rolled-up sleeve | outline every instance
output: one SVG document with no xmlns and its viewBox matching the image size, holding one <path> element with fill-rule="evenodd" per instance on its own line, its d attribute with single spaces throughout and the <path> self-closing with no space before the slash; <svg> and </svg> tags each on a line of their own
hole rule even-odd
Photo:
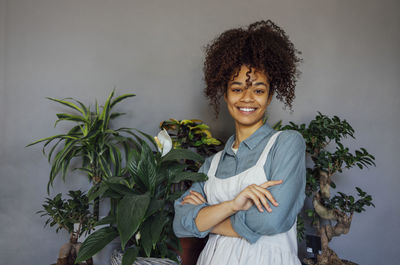
<svg viewBox="0 0 400 265">
<path fill-rule="evenodd" d="M 240 235 L 251 243 L 255 243 L 262 235 L 272 235 L 288 231 L 295 223 L 297 215 L 302 209 L 305 197 L 306 172 L 305 159 L 305 143 L 301 134 L 296 131 L 284 131 L 278 136 L 275 146 L 271 149 L 269 154 L 272 158 L 267 176 L 270 175 L 272 180 L 278 180 L 282 179 L 284 183 L 269 188 L 269 190 L 280 206 L 274 207 L 270 202 L 272 212 L 267 212 L 264 208 L 264 212 L 259 212 L 257 208 L 253 205 L 248 211 L 240 211 L 231 217 L 231 222 L 234 230 Z"/>
<path fill-rule="evenodd" d="M 176 236 L 180 238 L 183 237 L 197 237 L 202 238 L 208 235 L 211 230 L 200 232 L 197 228 L 195 223 L 195 219 L 199 211 L 210 204 L 204 203 L 199 205 L 187 204 L 181 205 L 182 199 L 188 195 L 190 190 L 198 192 L 207 200 L 206 196 L 204 192 L 204 186 L 205 182 L 197 182 L 192 185 L 190 189 L 183 194 L 179 199 L 175 201 L 174 205 L 175 213 L 173 224 L 173 229 Z M 206 160 L 198 172 L 207 174 L 210 164 L 211 158 L 207 158 Z"/>
</svg>

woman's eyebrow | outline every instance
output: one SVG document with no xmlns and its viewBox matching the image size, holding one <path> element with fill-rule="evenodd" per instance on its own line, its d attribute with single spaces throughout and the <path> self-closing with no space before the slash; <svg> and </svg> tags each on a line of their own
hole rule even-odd
<svg viewBox="0 0 400 265">
<path fill-rule="evenodd" d="M 243 83 L 241 82 L 235 81 L 230 84 L 232 85 L 243 85 Z"/>
<path fill-rule="evenodd" d="M 263 82 L 257 82 L 253 84 L 254 86 L 263 85 L 266 87 L 268 86 Z"/>
</svg>

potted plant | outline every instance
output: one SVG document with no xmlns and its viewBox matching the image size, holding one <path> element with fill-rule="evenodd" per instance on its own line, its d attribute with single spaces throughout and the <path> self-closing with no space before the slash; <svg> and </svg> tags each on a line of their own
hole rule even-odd
<svg viewBox="0 0 400 265">
<path fill-rule="evenodd" d="M 79 190 L 75 191 L 69 191 L 68 196 L 71 197 L 67 200 L 62 198 L 62 194 L 60 193 L 53 198 L 47 198 L 43 205 L 43 210 L 37 212 L 42 216 L 47 216 L 48 218 L 45 223 L 45 226 L 49 225 L 51 227 L 56 226 L 56 232 L 57 232 L 63 229 L 67 231 L 70 235 L 69 242 L 65 243 L 60 249 L 56 265 L 71 265 L 75 264 L 75 260 L 81 244 L 77 239 L 83 234 L 90 233 L 96 222 L 95 218 L 89 210 L 90 204 L 87 196 Z M 79 263 L 82 264 L 93 264 L 92 258 L 88 258 L 85 263 Z M 74 223 L 75 224 L 76 229 L 74 229 Z"/>
<path fill-rule="evenodd" d="M 93 185 L 88 194 L 90 200 L 95 199 L 94 212 L 95 217 L 98 218 L 99 206 L 99 202 L 98 198 L 106 188 L 101 184 L 103 180 L 113 176 L 122 174 L 124 169 L 122 165 L 122 159 L 123 153 L 127 154 L 131 140 L 128 136 L 132 133 L 130 128 L 122 128 L 114 129 L 110 127 L 110 122 L 125 113 L 113 112 L 113 108 L 120 102 L 127 98 L 135 96 L 134 94 L 125 94 L 114 98 L 115 91 L 112 91 L 108 97 L 104 105 L 100 107 L 96 101 L 94 109 L 84 105 L 81 101 L 70 98 L 64 99 L 47 98 L 50 100 L 61 104 L 67 107 L 73 111 L 72 113 L 58 113 L 55 126 L 62 121 L 67 121 L 73 124 L 66 133 L 52 136 L 40 139 L 28 145 L 31 146 L 40 143 L 44 143 L 43 148 L 43 153 L 48 157 L 51 167 L 47 189 L 48 194 L 56 176 L 60 176 L 65 180 L 72 160 L 77 159 L 81 166 L 73 169 L 82 171 L 88 177 Z M 50 151 L 46 154 L 45 150 L 51 146 Z"/>
<path fill-rule="evenodd" d="M 174 149 L 189 149 L 194 151 L 200 155 L 205 158 L 214 154 L 218 152 L 222 147 L 222 142 L 214 137 L 213 138 L 208 126 L 202 121 L 197 119 L 187 120 L 182 120 L 170 119 L 160 123 L 160 129 L 163 130 L 165 129 L 171 138 Z M 189 167 L 189 171 L 197 172 L 202 164 L 198 163 L 194 163 L 187 159 L 186 163 Z M 186 190 L 192 184 L 189 182 L 182 182 L 178 188 L 182 190 Z"/>
<path fill-rule="evenodd" d="M 203 162 L 203 157 L 187 149 L 172 149 L 172 141 L 168 138 L 167 133 L 164 131 L 159 134 L 160 146 L 148 135 L 141 133 L 150 143 L 149 145 L 142 137 L 136 136 L 134 148 L 130 149 L 127 156 L 127 166 L 125 174 L 109 177 L 102 182 L 106 188 L 102 196 L 113 198 L 116 202 L 116 207 L 111 209 L 109 215 L 99 222 L 103 224 L 109 224 L 109 226 L 100 229 L 90 235 L 83 243 L 77 258 L 77 263 L 89 258 L 99 251 L 116 237 L 120 237 L 123 253 L 122 264 L 132 264 L 138 256 L 168 258 L 177 261 L 177 255 L 175 251 L 180 249 L 179 242 L 172 231 L 172 223 L 174 214 L 173 203 L 181 195 L 183 191 L 175 191 L 172 187 L 183 180 L 202 181 L 207 177 L 203 174 L 187 171 L 188 165 L 182 161 L 187 160 L 198 162 Z"/>
<path fill-rule="evenodd" d="M 306 151 L 313 163 L 312 167 L 307 168 L 306 195 L 312 199 L 313 208 L 306 211 L 308 216 L 312 219 L 312 223 L 321 239 L 322 254 L 317 255 L 317 264 L 321 265 L 326 264 L 355 264 L 339 259 L 337 255 L 328 245 L 332 238 L 349 232 L 352 219 L 354 212 L 360 213 L 364 211 L 366 206 L 374 206 L 372 202 L 372 197 L 360 188 L 356 187 L 358 195 L 358 200 L 354 196 L 339 192 L 332 197 L 331 188 L 335 190 L 336 186 L 333 178 L 338 172 L 341 173 L 345 169 L 349 169 L 356 166 L 362 169 L 375 164 L 373 155 L 369 154 L 365 148 L 361 148 L 353 153 L 350 152 L 349 148 L 343 145 L 342 140 L 349 136 L 354 138 L 354 130 L 346 120 L 342 120 L 336 116 L 332 118 L 320 113 L 307 126 L 304 124 L 298 125 L 292 122 L 288 125 L 282 127 L 280 123 L 275 126 L 285 131 L 285 129 L 296 130 L 302 134 L 306 144 Z M 306 260 L 306 264 L 314 264 L 313 260 Z"/>
<path fill-rule="evenodd" d="M 200 120 L 195 119 L 189 120 L 182 120 L 170 119 L 160 123 L 160 128 L 167 130 L 169 135 L 171 136 L 174 148 L 187 149 L 191 149 L 205 158 L 219 151 L 222 146 L 222 141 L 212 137 L 209 127 Z M 182 259 L 182 265 L 194 265 L 206 243 L 208 238 L 201 238 L 190 237 L 179 239 L 182 249 L 183 250 L 179 253 Z M 185 191 L 193 184 L 189 181 L 182 181 L 173 187 L 177 190 Z M 196 172 L 199 170 L 200 164 L 187 160 L 186 163 L 189 167 L 190 171 Z"/>
</svg>

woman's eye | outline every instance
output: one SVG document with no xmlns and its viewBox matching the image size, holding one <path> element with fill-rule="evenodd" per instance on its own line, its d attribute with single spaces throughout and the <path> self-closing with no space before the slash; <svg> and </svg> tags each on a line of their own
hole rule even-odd
<svg viewBox="0 0 400 265">
<path fill-rule="evenodd" d="M 256 89 L 255 92 L 257 94 L 263 94 L 265 91 L 261 89 Z"/>
<path fill-rule="evenodd" d="M 232 92 L 238 93 L 242 91 L 242 89 L 240 88 L 232 88 L 232 90 L 231 88 Z"/>
</svg>

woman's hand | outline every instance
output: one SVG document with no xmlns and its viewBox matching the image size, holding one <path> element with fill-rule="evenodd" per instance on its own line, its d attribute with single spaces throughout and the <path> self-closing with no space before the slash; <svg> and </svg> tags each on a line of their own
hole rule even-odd
<svg viewBox="0 0 400 265">
<path fill-rule="evenodd" d="M 243 190 L 232 200 L 232 204 L 234 211 L 247 210 L 254 204 L 260 212 L 264 211 L 262 207 L 263 205 L 267 210 L 269 212 L 273 211 L 267 201 L 267 198 L 274 206 L 278 206 L 278 204 L 271 194 L 267 189 L 269 187 L 281 184 L 284 181 L 280 180 L 276 180 L 274 181 L 267 181 L 260 185 L 253 184 L 248 186 Z"/>
<path fill-rule="evenodd" d="M 203 196 L 199 193 L 191 190 L 189 190 L 190 194 L 183 198 L 182 203 L 181 201 L 182 206 L 184 204 L 188 204 L 199 205 L 205 203 L 206 203 L 206 201 Z"/>
</svg>

